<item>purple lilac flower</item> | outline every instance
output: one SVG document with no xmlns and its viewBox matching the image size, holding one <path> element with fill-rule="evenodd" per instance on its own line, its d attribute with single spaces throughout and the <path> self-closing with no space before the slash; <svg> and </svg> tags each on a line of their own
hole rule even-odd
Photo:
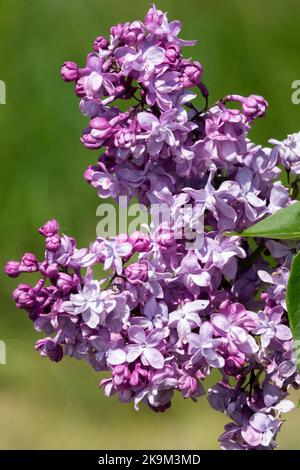
<svg viewBox="0 0 300 470">
<path fill-rule="evenodd" d="M 225 364 L 224 360 L 222 356 L 216 352 L 217 347 L 222 343 L 222 340 L 217 339 L 213 339 L 213 329 L 212 325 L 208 322 L 204 322 L 200 327 L 199 334 L 194 333 L 190 333 L 187 338 L 189 345 L 189 351 L 192 355 L 191 360 L 192 364 L 196 364 L 199 360 L 204 359 L 206 363 L 212 367 L 222 368 Z"/>
<path fill-rule="evenodd" d="M 142 363 L 146 365 L 150 364 L 153 368 L 158 369 L 162 369 L 164 362 L 164 358 L 162 354 L 158 348 L 161 343 L 163 339 L 163 332 L 159 329 L 151 331 L 147 336 L 142 328 L 133 326 L 128 329 L 128 336 L 131 343 L 127 347 L 127 361 L 130 363 L 134 361 L 141 356 Z"/>
<path fill-rule="evenodd" d="M 269 315 L 266 312 L 262 311 L 258 313 L 260 324 L 254 331 L 254 333 L 261 335 L 261 343 L 264 348 L 268 347 L 272 339 L 275 338 L 279 339 L 281 341 L 288 341 L 292 339 L 292 335 L 291 331 L 289 327 L 281 323 L 283 313 L 283 309 L 280 307 L 274 307 Z"/>
<path fill-rule="evenodd" d="M 271 144 L 275 144 L 276 146 L 273 151 L 277 154 L 280 160 L 286 168 L 288 170 L 297 175 L 300 174 L 300 132 L 298 132 L 293 134 L 289 134 L 283 141 L 279 141 L 275 139 L 271 139 L 270 142 Z"/>
<path fill-rule="evenodd" d="M 108 313 L 115 308 L 115 301 L 107 298 L 107 291 L 100 292 L 100 283 L 94 280 L 84 286 L 82 290 L 77 294 L 70 294 L 70 301 L 65 301 L 61 306 L 62 310 L 75 315 L 82 315 L 82 319 L 89 327 L 93 328 L 97 326 L 100 320 L 100 316 L 104 311 Z"/>
<path fill-rule="evenodd" d="M 97 151 L 98 162 L 89 165 L 84 174 L 86 181 L 96 189 L 100 198 L 133 198 L 150 208 L 150 204 L 165 204 L 170 215 L 168 223 L 151 224 L 146 230 L 93 241 L 88 248 L 78 248 L 76 239 L 60 233 L 59 223 L 52 218 L 38 230 L 45 240 L 45 256 L 39 261 L 33 253 L 25 253 L 19 261 L 8 261 L 4 273 L 13 278 L 33 274 L 39 278 L 33 285 L 22 282 L 12 293 L 17 308 L 26 310 L 36 330 L 45 336 L 36 342 L 36 351 L 56 363 L 67 356 L 86 360 L 97 372 L 107 371 L 109 376 L 100 383 L 106 396 L 118 395 L 121 401 L 130 402 L 137 408 L 141 402 L 158 412 L 169 409 L 175 391 L 193 400 L 205 393 L 202 383 L 214 367 L 221 371 L 221 380 L 207 392 L 210 405 L 232 419 L 219 439 L 221 448 L 239 450 L 273 449 L 276 445 L 275 438 L 282 424 L 281 415 L 294 407 L 287 397 L 289 388 L 299 388 L 300 382 L 285 300 L 287 282 L 293 257 L 299 248 L 299 243 L 270 240 L 264 244 L 276 260 L 272 269 L 264 257 L 255 258 L 252 246 L 239 236 L 228 236 L 224 232 L 239 232 L 293 202 L 294 193 L 281 177 L 283 167 L 293 175 L 291 182 L 294 188 L 300 171 L 300 133 L 291 134 L 283 141 L 271 140 L 272 147 L 263 147 L 252 142 L 249 135 L 253 122 L 265 114 L 268 104 L 263 97 L 253 94 L 247 97 L 236 94 L 226 96 L 215 104 L 208 103 L 209 93 L 202 80 L 203 70 L 199 62 L 184 58 L 183 48 L 196 43 L 178 38 L 182 26 L 179 21 L 169 21 L 167 15 L 152 5 L 144 19 L 112 26 L 109 38 L 97 36 L 83 68 L 69 60 L 63 64 L 61 74 L 64 81 L 75 82 L 75 92 L 80 100 L 80 110 L 89 122 L 80 139 L 86 148 Z M 198 110 L 193 101 L 200 92 L 207 107 Z M 120 99 L 129 103 L 125 111 L 119 108 Z M 96 277 L 100 269 L 107 276 L 101 280 Z"/>
<path fill-rule="evenodd" d="M 169 313 L 169 326 L 177 328 L 179 338 L 185 338 L 187 334 L 191 333 L 192 327 L 200 327 L 201 323 L 201 318 L 197 312 L 205 309 L 209 304 L 209 300 L 194 300 L 196 301 L 186 303 L 182 305 L 175 311 Z"/>
</svg>

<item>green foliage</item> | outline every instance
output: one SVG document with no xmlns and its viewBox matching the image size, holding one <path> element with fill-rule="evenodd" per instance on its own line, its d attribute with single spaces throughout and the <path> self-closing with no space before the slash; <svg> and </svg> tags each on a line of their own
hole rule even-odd
<svg viewBox="0 0 300 470">
<path fill-rule="evenodd" d="M 297 358 L 300 354 L 300 252 L 294 258 L 292 264 L 287 287 L 286 298 L 289 320 L 289 324 L 292 331 L 293 336 L 295 343 L 296 348 L 296 352 Z M 298 360 L 298 370 L 300 371 L 299 362 Z"/>
<path fill-rule="evenodd" d="M 274 214 L 266 218 L 240 233 L 240 237 L 257 237 L 287 240 L 300 239 L 300 202 L 296 202 L 296 203 L 286 208 L 280 210 Z"/>
</svg>

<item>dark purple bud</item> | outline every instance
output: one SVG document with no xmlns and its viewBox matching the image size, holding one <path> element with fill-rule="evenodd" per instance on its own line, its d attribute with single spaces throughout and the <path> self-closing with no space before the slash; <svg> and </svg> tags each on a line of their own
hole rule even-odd
<svg viewBox="0 0 300 470">
<path fill-rule="evenodd" d="M 111 128 L 110 124 L 107 118 L 103 117 L 94 117 L 90 122 L 90 127 L 93 129 L 102 130 L 106 130 L 110 128 Z"/>
<path fill-rule="evenodd" d="M 57 344 L 55 340 L 54 340 L 50 337 L 46 337 L 48 338 L 41 339 L 36 342 L 35 349 L 42 355 L 40 356 L 48 357 L 51 361 L 58 362 L 63 358 L 63 350 L 60 344 Z"/>
<path fill-rule="evenodd" d="M 201 81 L 202 71 L 202 65 L 198 62 L 192 62 L 194 63 L 187 64 L 184 66 L 182 79 L 184 86 L 188 86 L 199 85 L 200 81 Z"/>
<path fill-rule="evenodd" d="M 261 96 L 257 95 L 250 95 L 249 97 L 245 97 L 240 95 L 232 94 L 234 95 L 229 95 L 225 97 L 223 101 L 224 103 L 232 101 L 239 101 L 242 105 L 242 110 L 246 117 L 251 121 L 264 115 L 268 106 L 268 102 Z M 230 109 L 229 111 L 234 111 Z"/>
<path fill-rule="evenodd" d="M 121 364 L 120 365 L 116 365 L 113 369 L 113 376 L 116 375 L 120 375 L 124 373 L 127 368 L 127 365 Z"/>
<path fill-rule="evenodd" d="M 74 286 L 73 278 L 71 275 L 64 273 L 59 273 L 58 278 L 56 282 L 57 287 L 62 290 L 64 294 L 66 294 L 70 292 Z"/>
<path fill-rule="evenodd" d="M 10 261 L 6 263 L 4 270 L 6 275 L 7 275 L 10 277 L 15 278 L 19 276 L 20 272 L 20 263 L 16 261 Z"/>
<path fill-rule="evenodd" d="M 225 362 L 224 371 L 227 375 L 235 377 L 239 374 L 241 370 L 244 366 L 246 361 L 244 353 L 239 355 L 231 355 L 227 357 L 226 358 Z"/>
<path fill-rule="evenodd" d="M 122 34 L 120 38 L 123 42 L 129 45 L 133 45 L 140 41 L 144 40 L 145 34 L 142 26 L 139 22 L 136 22 L 132 23 L 127 23 L 123 25 L 123 29 Z"/>
<path fill-rule="evenodd" d="M 157 242 L 160 246 L 161 249 L 167 249 L 173 246 L 175 238 L 174 232 L 170 230 L 171 231 L 166 230 L 168 231 L 164 231 L 157 236 Z"/>
<path fill-rule="evenodd" d="M 76 83 L 75 90 L 77 96 L 80 97 L 84 97 L 85 95 L 85 89 L 84 85 L 85 81 L 85 77 L 80 77 Z"/>
<path fill-rule="evenodd" d="M 158 412 L 163 412 L 170 408 L 171 406 L 171 401 L 170 401 L 165 404 L 160 405 L 158 406 L 154 406 L 150 404 L 149 405 L 149 406 L 153 411 Z"/>
<path fill-rule="evenodd" d="M 139 252 L 146 252 L 150 251 L 151 247 L 151 241 L 148 235 L 144 234 L 144 233 L 139 231 L 135 231 L 130 237 L 130 240 L 129 240 L 133 247 L 134 251 Z"/>
<path fill-rule="evenodd" d="M 95 52 L 99 52 L 100 49 L 104 50 L 107 49 L 109 45 L 109 41 L 103 36 L 98 36 L 95 40 L 93 44 L 93 48 Z"/>
<path fill-rule="evenodd" d="M 16 303 L 17 308 L 23 308 L 28 309 L 32 307 L 34 305 L 36 297 L 36 294 L 34 290 L 30 285 L 24 284 L 20 284 L 13 292 L 13 298 Z"/>
<path fill-rule="evenodd" d="M 39 268 L 39 272 L 44 276 L 48 278 L 52 278 L 57 276 L 58 272 L 58 267 L 56 263 L 51 264 L 49 265 L 46 261 L 42 263 L 40 263 Z"/>
<path fill-rule="evenodd" d="M 197 380 L 193 377 L 192 377 L 187 374 L 185 374 L 179 379 L 178 386 L 179 389 L 183 395 L 184 398 L 189 398 L 193 396 L 197 390 L 197 384 L 198 384 Z"/>
<path fill-rule="evenodd" d="M 71 61 L 68 61 L 64 63 L 61 70 L 61 75 L 63 80 L 67 82 L 75 81 L 78 80 L 79 76 L 79 69 L 76 63 Z"/>
<path fill-rule="evenodd" d="M 120 23 L 116 25 L 111 27 L 110 31 L 112 36 L 116 38 L 120 38 L 122 36 L 124 29 L 124 24 Z"/>
<path fill-rule="evenodd" d="M 23 272 L 34 272 L 38 270 L 38 263 L 35 255 L 31 253 L 25 253 L 22 258 L 20 267 L 20 271 Z"/>
<path fill-rule="evenodd" d="M 166 50 L 165 57 L 168 63 L 172 65 L 177 65 L 181 59 L 180 48 L 176 45 L 169 45 Z"/>
<path fill-rule="evenodd" d="M 61 241 L 59 235 L 52 235 L 54 236 L 47 237 L 46 240 L 46 249 L 52 252 L 56 252 L 60 247 L 61 245 Z"/>
<path fill-rule="evenodd" d="M 112 372 L 113 382 L 115 386 L 119 386 L 130 379 L 131 374 L 126 364 L 118 365 L 114 367 L 113 366 Z"/>
<path fill-rule="evenodd" d="M 34 285 L 33 289 L 35 293 L 39 293 L 44 286 L 45 282 L 45 279 L 41 278 L 42 279 L 39 279 L 35 286 Z"/>
<path fill-rule="evenodd" d="M 246 116 L 251 120 L 264 116 L 265 113 L 268 106 L 268 104 L 266 100 L 261 96 L 255 95 L 250 95 L 250 96 L 244 99 L 242 106 L 243 111 Z"/>
<path fill-rule="evenodd" d="M 110 137 L 112 133 L 112 127 L 107 119 L 103 117 L 97 117 L 90 120 L 90 127 L 84 130 L 81 140 L 84 145 L 88 148 L 96 149 L 101 147 L 106 139 Z"/>
<path fill-rule="evenodd" d="M 80 139 L 84 146 L 89 149 L 97 149 L 101 147 L 102 145 L 102 141 L 100 141 L 91 136 L 90 132 L 90 128 L 84 131 L 82 136 L 81 139 Z"/>
<path fill-rule="evenodd" d="M 159 25 L 161 25 L 163 21 L 163 18 L 164 16 L 162 11 L 158 10 L 153 6 L 152 6 L 145 16 L 144 21 L 145 25 L 153 23 Z"/>
<path fill-rule="evenodd" d="M 93 180 L 93 176 L 95 172 L 94 168 L 91 166 L 90 166 L 85 170 L 84 175 L 84 179 L 89 183 L 91 183 Z"/>
<path fill-rule="evenodd" d="M 137 285 L 137 284 L 141 284 L 146 281 L 147 281 L 148 277 L 148 269 L 147 265 L 143 263 L 135 262 L 128 266 L 125 270 L 125 275 L 127 280 L 132 284 Z"/>
<path fill-rule="evenodd" d="M 51 219 L 38 229 L 39 233 L 43 235 L 45 237 L 51 237 L 52 235 L 56 235 L 59 231 L 59 226 L 58 222 L 54 219 Z"/>
<path fill-rule="evenodd" d="M 139 376 L 138 372 L 134 370 L 131 375 L 129 382 L 131 386 L 135 387 L 139 385 Z"/>
</svg>

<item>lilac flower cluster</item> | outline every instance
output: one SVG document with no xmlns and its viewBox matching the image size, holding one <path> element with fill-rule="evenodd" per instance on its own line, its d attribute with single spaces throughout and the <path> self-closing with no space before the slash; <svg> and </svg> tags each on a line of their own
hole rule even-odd
<svg viewBox="0 0 300 470">
<path fill-rule="evenodd" d="M 299 133 L 282 142 L 274 141 L 274 148 L 264 148 L 251 142 L 248 135 L 253 121 L 264 115 L 268 104 L 261 96 L 229 95 L 208 109 L 208 92 L 202 81 L 202 65 L 182 57 L 182 48 L 195 43 L 179 39 L 180 21 L 169 22 L 166 15 L 152 6 L 144 20 L 112 26 L 110 38 L 97 37 L 84 67 L 80 68 L 73 62 L 66 62 L 61 69 L 64 81 L 74 81 L 82 113 L 90 118 L 89 127 L 83 131 L 82 142 L 89 149 L 104 149 L 97 163 L 86 170 L 85 177 L 102 198 L 136 197 L 143 204 L 165 203 L 171 210 L 170 226 L 150 227 L 148 233 L 136 232 L 106 239 L 98 238 L 86 249 L 78 248 L 75 239 L 61 234 L 56 220 L 51 220 L 38 230 L 45 239 L 45 258 L 40 263 L 32 253 L 26 253 L 21 260 L 7 263 L 5 272 L 13 278 L 32 271 L 42 276 L 35 286 L 20 284 L 12 295 L 17 307 L 27 310 L 36 330 L 44 332 L 46 337 L 36 342 L 36 350 L 53 361 L 59 361 L 66 355 L 86 360 L 96 371 L 109 371 L 109 377 L 100 382 L 106 396 L 117 394 L 122 402 L 133 401 L 136 409 L 142 401 L 155 411 L 163 411 L 169 408 L 175 390 L 193 401 L 205 393 L 202 382 L 215 368 L 221 372 L 221 380 L 207 392 L 212 407 L 226 414 L 232 421 L 219 439 L 223 449 L 274 449 L 276 436 L 282 424 L 281 414 L 294 408 L 287 398 L 288 387 L 298 387 L 300 383 L 285 303 L 285 290 L 295 244 L 257 239 L 254 247 L 238 236 L 226 236 L 223 231 L 239 231 L 292 203 L 292 192 L 280 182 L 281 164 L 296 175 L 300 173 Z M 197 231 L 197 219 L 203 216 L 205 230 L 198 245 L 189 247 L 186 233 Z M 200 111 L 192 103 L 199 89 L 206 106 Z M 112 102 L 128 99 L 128 111 L 123 112 Z M 264 254 L 273 254 L 277 266 L 271 269 Z M 188 216 L 182 209 L 186 203 L 197 209 Z M 99 281 L 94 271 L 99 264 L 103 270 L 103 279 Z M 184 228 L 183 237 L 176 237 L 176 230 Z M 228 102 L 237 104 L 236 109 L 227 106 Z"/>
</svg>

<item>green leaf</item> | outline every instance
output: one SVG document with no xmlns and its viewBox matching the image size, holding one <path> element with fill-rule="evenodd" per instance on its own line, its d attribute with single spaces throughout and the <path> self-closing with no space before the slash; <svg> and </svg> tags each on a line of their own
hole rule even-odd
<svg viewBox="0 0 300 470">
<path fill-rule="evenodd" d="M 296 202 L 290 206 L 282 209 L 270 216 L 260 221 L 254 225 L 240 233 L 238 235 L 242 237 L 257 237 L 277 239 L 286 239 L 290 240 L 295 239 L 300 239 L 300 202 Z"/>
<path fill-rule="evenodd" d="M 300 372 L 300 305 L 300 251 L 293 259 L 290 273 L 287 286 L 286 296 L 286 300 L 289 320 L 289 324 L 292 331 L 293 337 L 295 344 L 295 352 L 297 360 L 298 369 Z"/>
</svg>

